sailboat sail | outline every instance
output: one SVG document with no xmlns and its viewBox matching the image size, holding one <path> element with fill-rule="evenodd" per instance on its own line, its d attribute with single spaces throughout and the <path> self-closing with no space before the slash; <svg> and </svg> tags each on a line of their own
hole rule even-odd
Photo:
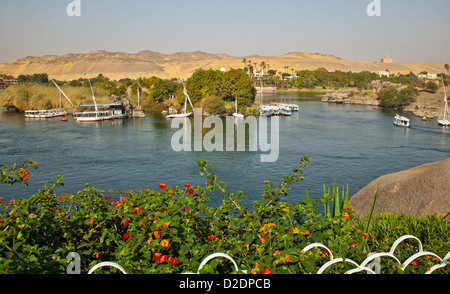
<svg viewBox="0 0 450 294">
<path fill-rule="evenodd" d="M 444 106 L 443 117 L 438 119 L 438 124 L 444 126 L 450 126 L 450 119 L 448 105 L 447 97 L 446 92 L 444 81 L 443 77 L 442 76 L 442 80 L 444 91 Z"/>
</svg>

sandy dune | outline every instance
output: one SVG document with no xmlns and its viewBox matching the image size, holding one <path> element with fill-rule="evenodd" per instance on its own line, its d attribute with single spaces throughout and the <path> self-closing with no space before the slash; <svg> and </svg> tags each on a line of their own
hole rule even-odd
<svg viewBox="0 0 450 294">
<path fill-rule="evenodd" d="M 256 63 L 259 70 L 262 60 L 272 69 L 282 72 L 286 71 L 286 65 L 288 73 L 304 69 L 314 70 L 320 67 L 324 67 L 330 71 L 338 70 L 355 72 L 364 71 L 378 72 L 388 70 L 392 73 L 407 73 L 411 71 L 417 74 L 424 70 L 433 73 L 445 72 L 443 63 L 398 63 L 384 64 L 377 62 L 356 61 L 346 60 L 330 55 L 294 52 L 278 56 L 260 56 L 256 55 L 240 57 L 236 57 L 225 54 L 212 54 L 200 51 L 192 52 L 179 52 L 168 55 L 146 50 L 133 54 L 121 52 L 110 52 L 101 50 L 80 54 L 68 54 L 60 56 L 50 55 L 35 57 L 27 57 L 0 64 L 0 73 L 16 76 L 23 74 L 46 73 L 53 78 L 63 80 L 77 79 L 83 76 L 83 72 L 89 72 L 90 76 L 95 76 L 100 73 L 113 79 L 146 77 L 153 76 L 169 79 L 178 77 L 176 66 L 184 78 L 188 78 L 196 69 L 244 68 L 243 59 L 251 60 L 252 64 Z"/>
</svg>

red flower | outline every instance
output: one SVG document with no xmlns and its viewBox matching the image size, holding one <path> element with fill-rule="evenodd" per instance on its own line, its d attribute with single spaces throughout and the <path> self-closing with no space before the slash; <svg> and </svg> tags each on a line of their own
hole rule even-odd
<svg viewBox="0 0 450 294">
<path fill-rule="evenodd" d="M 190 188 L 188 191 L 189 194 L 193 194 L 194 193 L 194 189 Z"/>
<path fill-rule="evenodd" d="M 173 266 L 174 266 L 179 263 L 177 258 L 170 258 L 169 263 Z"/>
<path fill-rule="evenodd" d="M 153 260 L 155 260 L 159 261 L 161 259 L 162 255 L 162 253 L 158 252 L 156 252 L 153 257 Z"/>
<path fill-rule="evenodd" d="M 157 230 L 153 233 L 156 238 L 159 238 L 160 236 L 160 230 Z"/>
<path fill-rule="evenodd" d="M 420 264 L 419 263 L 417 260 L 413 260 L 411 263 L 411 264 L 416 266 Z"/>
<path fill-rule="evenodd" d="M 217 238 L 215 235 L 211 235 L 206 238 L 209 240 L 213 240 Z"/>
<path fill-rule="evenodd" d="M 190 185 L 189 184 L 185 184 L 184 187 L 190 187 Z"/>
<path fill-rule="evenodd" d="M 261 273 L 262 274 L 272 274 L 272 272 L 269 268 L 265 267 Z"/>
<path fill-rule="evenodd" d="M 367 233 L 362 233 L 363 236 L 367 239 L 369 236 Z"/>
<path fill-rule="evenodd" d="M 159 188 L 164 189 L 168 188 L 167 187 L 165 184 L 161 183 L 159 186 Z"/>
<path fill-rule="evenodd" d="M 128 223 L 129 223 L 129 219 L 127 219 L 123 222 L 123 226 L 126 227 L 127 227 Z"/>
<path fill-rule="evenodd" d="M 129 237 L 130 235 L 127 231 L 123 236 L 124 240 L 127 240 Z"/>
</svg>

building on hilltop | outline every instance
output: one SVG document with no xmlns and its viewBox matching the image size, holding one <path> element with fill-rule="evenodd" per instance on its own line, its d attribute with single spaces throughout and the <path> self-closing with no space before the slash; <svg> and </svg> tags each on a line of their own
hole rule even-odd
<svg viewBox="0 0 450 294">
<path fill-rule="evenodd" d="M 392 58 L 389 57 L 389 55 L 384 56 L 386 57 L 380 59 L 380 63 L 391 63 L 393 62 Z"/>
</svg>

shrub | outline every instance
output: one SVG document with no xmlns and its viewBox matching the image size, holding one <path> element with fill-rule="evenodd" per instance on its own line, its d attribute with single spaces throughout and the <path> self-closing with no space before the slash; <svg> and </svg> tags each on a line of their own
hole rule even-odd
<svg viewBox="0 0 450 294">
<path fill-rule="evenodd" d="M 161 183 L 156 191 L 146 187 L 126 191 L 100 190 L 86 184 L 85 189 L 73 195 L 65 194 L 56 195 L 53 191 L 56 186 L 63 185 L 63 176 L 58 176 L 31 198 L 0 202 L 0 271 L 4 273 L 65 273 L 69 262 L 66 257 L 71 251 L 81 255 L 81 269 L 83 273 L 102 261 L 113 261 L 125 268 L 128 273 L 173 273 L 196 272 L 202 260 L 212 253 L 221 252 L 232 256 L 240 268 L 252 273 L 313 273 L 329 259 L 328 251 L 312 250 L 305 252 L 301 250 L 310 243 L 317 242 L 327 245 L 335 256 L 346 257 L 361 263 L 370 251 L 386 250 L 401 234 L 413 233 L 423 238 L 424 248 L 443 256 L 447 253 L 449 247 L 449 223 L 444 219 L 435 217 L 424 220 L 418 220 L 412 217 L 392 216 L 379 217 L 371 226 L 370 232 L 366 222 L 357 218 L 354 211 L 348 205 L 348 195 L 342 189 L 342 200 L 335 184 L 331 194 L 324 188 L 324 197 L 312 203 L 307 192 L 305 200 L 292 203 L 286 201 L 292 184 L 304 181 L 303 169 L 310 162 L 305 156 L 292 174 L 284 176 L 283 180 L 277 187 L 270 181 L 265 181 L 261 200 L 254 202 L 252 210 L 241 203 L 244 198 L 242 191 L 230 192 L 225 184 L 217 178 L 205 161 L 199 161 L 200 174 L 206 178 L 205 186 L 193 186 L 189 185 L 168 187 Z M 19 166 L 8 167 L 0 166 L 2 184 L 27 183 L 30 167 L 37 168 L 37 163 L 30 160 Z M 213 273 L 234 270 L 225 262 L 214 260 L 203 268 L 202 273 Z M 420 261 L 406 272 L 422 272 L 436 260 Z M 216 207 L 208 206 L 210 193 L 222 192 L 223 201 Z M 401 273 L 398 264 L 390 263 L 385 272 Z M 327 272 L 341 272 L 349 265 L 340 263 Z M 322 215 L 316 211 L 317 205 L 324 205 L 326 214 Z M 449 273 L 448 267 L 442 271 Z"/>
</svg>

